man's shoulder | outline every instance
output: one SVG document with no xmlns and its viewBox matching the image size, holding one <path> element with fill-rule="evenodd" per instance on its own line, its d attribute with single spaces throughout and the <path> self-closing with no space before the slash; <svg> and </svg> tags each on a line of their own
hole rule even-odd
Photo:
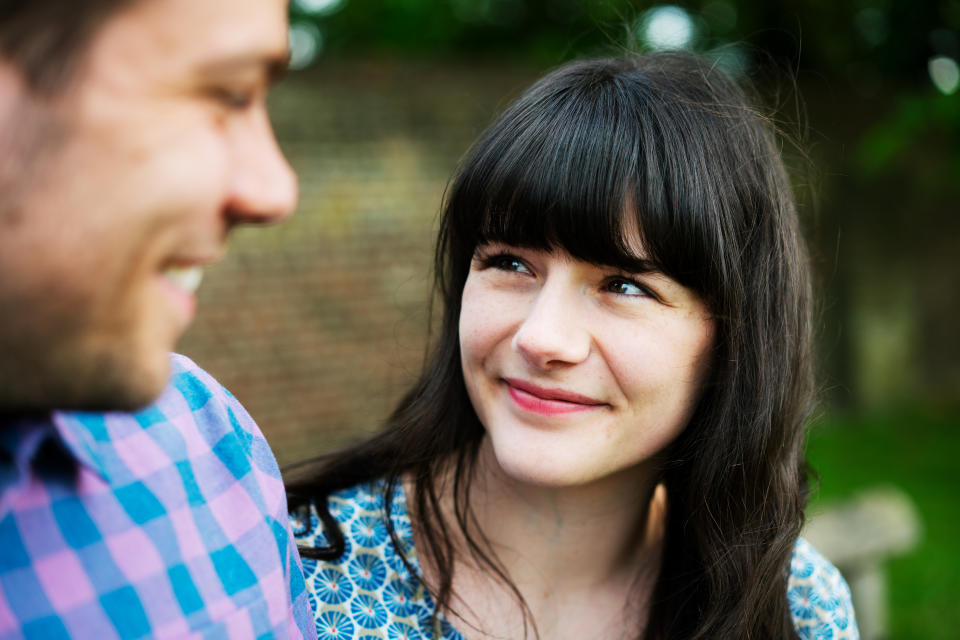
<svg viewBox="0 0 960 640">
<path fill-rule="evenodd" d="M 38 466 L 22 469 L 27 481 L 11 487 L 4 497 L 14 514 L 0 530 L 0 543 L 20 546 L 16 576 L 7 570 L 0 586 L 0 611 L 14 607 L 12 615 L 19 626 L 49 623 L 62 630 L 57 637 L 109 637 L 118 621 L 137 625 L 120 634 L 126 637 L 193 631 L 204 637 L 315 637 L 296 553 L 286 521 L 286 501 L 276 460 L 245 410 L 212 377 L 187 358 L 172 355 L 171 380 L 162 395 L 149 406 L 135 412 L 54 412 L 52 421 L 81 467 L 78 473 L 52 474 Z M 74 584 L 84 586 L 83 592 L 64 596 Z M 55 560 L 59 570 L 52 574 L 46 569 Z M 46 637 L 47 630 L 24 635 Z M 31 593 L 27 601 L 18 594 Z"/>
<path fill-rule="evenodd" d="M 211 375 L 205 371 L 195 362 L 186 356 L 178 353 L 170 353 L 170 380 L 166 387 L 154 403 L 140 411 L 145 411 L 154 406 L 177 402 L 185 401 L 192 412 L 206 408 L 209 402 L 214 402 L 209 408 L 216 409 L 226 406 L 239 404 L 232 394 Z"/>
<path fill-rule="evenodd" d="M 171 366 L 171 376 L 166 388 L 154 402 L 140 410 L 129 414 L 130 418 L 145 426 L 163 422 L 183 429 L 195 426 L 205 440 L 214 441 L 225 435 L 238 434 L 242 440 L 263 439 L 260 429 L 237 399 L 210 374 L 185 355 L 170 354 Z"/>
<path fill-rule="evenodd" d="M 174 429 L 187 446 L 198 451 L 212 450 L 239 477 L 248 465 L 242 459 L 253 459 L 262 470 L 268 470 L 271 475 L 278 475 L 275 459 L 259 427 L 238 400 L 211 375 L 185 355 L 171 354 L 171 378 L 166 388 L 155 403 L 129 416 L 141 425 L 162 424 L 168 429 Z"/>
<path fill-rule="evenodd" d="M 830 637 L 839 640 L 855 640 L 859 638 L 849 587 L 837 568 L 805 539 L 798 538 L 791 558 L 788 582 L 788 599 L 793 619 L 801 638 Z"/>
<path fill-rule="evenodd" d="M 171 353 L 171 377 L 166 387 L 158 398 L 148 406 L 133 412 L 92 412 L 58 411 L 53 418 L 64 441 L 78 460 L 108 476 L 119 467 L 131 472 L 130 466 L 139 464 L 139 457 L 151 451 L 173 461 L 184 461 L 213 453 L 237 467 L 231 470 L 240 473 L 246 465 L 242 460 L 252 458 L 261 462 L 257 466 L 273 472 L 276 464 L 259 428 L 235 397 L 206 372 L 186 356 Z M 129 451 L 138 460 L 127 460 L 122 454 Z"/>
</svg>

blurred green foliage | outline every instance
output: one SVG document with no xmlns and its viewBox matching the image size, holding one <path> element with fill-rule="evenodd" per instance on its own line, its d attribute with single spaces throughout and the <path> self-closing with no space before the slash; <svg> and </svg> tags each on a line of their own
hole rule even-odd
<svg viewBox="0 0 960 640">
<path fill-rule="evenodd" d="M 813 502 L 828 501 L 877 484 L 879 475 L 884 482 L 896 484 L 912 496 L 921 515 L 924 531 L 920 545 L 915 551 L 890 561 L 888 568 L 891 607 L 890 638 L 900 640 L 952 640 L 960 627 L 960 610 L 955 603 L 960 590 L 960 560 L 955 537 L 960 526 L 960 509 L 956 497 L 960 482 L 957 478 L 956 455 L 960 448 L 960 414 L 920 408 L 866 416 L 832 415 L 819 420 L 812 428 L 809 440 L 808 458 L 822 479 Z"/>
<path fill-rule="evenodd" d="M 595 55 L 644 46 L 643 21 L 656 8 L 677 7 L 688 15 L 693 34 L 687 48 L 724 58 L 732 56 L 750 68 L 773 66 L 788 70 L 799 78 L 812 73 L 828 81 L 849 86 L 866 98 L 903 94 L 900 106 L 878 122 L 857 150 L 855 170 L 874 175 L 917 146 L 915 141 L 931 131 L 948 151 L 943 175 L 923 182 L 946 183 L 960 171 L 960 94 L 938 96 L 928 75 L 928 62 L 937 55 L 960 61 L 960 0 L 856 0 L 848 2 L 813 0 L 764 1 L 694 0 L 672 4 L 632 0 L 294 0 L 290 8 L 294 23 L 317 25 L 324 57 L 377 53 L 425 57 L 493 58 L 552 65 L 576 56 Z"/>
<path fill-rule="evenodd" d="M 294 1 L 291 11 L 295 20 L 315 20 L 325 33 L 326 50 L 331 54 L 373 50 L 431 55 L 473 55 L 485 53 L 512 57 L 560 60 L 612 44 L 619 45 L 646 10 L 671 3 L 642 2 L 627 0 L 345 0 L 323 3 Z M 956 0 L 863 0 L 847 2 L 824 2 L 820 0 L 746 1 L 700 0 L 673 4 L 689 13 L 696 26 L 695 47 L 702 51 L 734 42 L 747 44 L 804 68 L 836 75 L 881 76 L 885 79 L 922 80 L 929 56 L 936 54 L 959 56 L 957 34 L 960 29 L 960 3 Z"/>
<path fill-rule="evenodd" d="M 927 195 L 937 196 L 955 189 L 960 176 L 960 104 L 957 97 L 928 92 L 920 95 L 909 94 L 901 96 L 892 114 L 873 127 L 863 138 L 857 150 L 857 163 L 864 177 L 875 177 L 894 165 L 909 166 L 921 163 L 927 168 L 918 184 Z"/>
</svg>

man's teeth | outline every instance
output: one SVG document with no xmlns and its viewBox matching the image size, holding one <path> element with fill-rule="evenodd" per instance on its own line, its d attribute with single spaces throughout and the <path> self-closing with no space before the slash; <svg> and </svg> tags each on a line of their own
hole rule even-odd
<svg viewBox="0 0 960 640">
<path fill-rule="evenodd" d="M 185 268 L 169 268 L 164 270 L 163 276 L 179 288 L 188 293 L 193 293 L 198 289 L 203 277 L 203 268 L 199 266 Z"/>
</svg>

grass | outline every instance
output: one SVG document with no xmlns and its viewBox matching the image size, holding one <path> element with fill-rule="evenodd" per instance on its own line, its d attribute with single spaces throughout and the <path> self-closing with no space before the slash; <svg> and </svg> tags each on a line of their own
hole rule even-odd
<svg viewBox="0 0 960 640">
<path fill-rule="evenodd" d="M 957 637 L 960 621 L 960 548 L 955 539 L 960 533 L 960 415 L 954 412 L 940 413 L 927 410 L 908 410 L 881 415 L 857 416 L 830 415 L 821 419 L 811 429 L 807 456 L 822 478 L 813 502 L 843 498 L 856 490 L 882 484 L 894 484 L 908 493 L 915 502 L 923 522 L 924 535 L 919 546 L 907 555 L 893 559 L 887 564 L 890 601 L 890 640 L 951 640 Z"/>
</svg>

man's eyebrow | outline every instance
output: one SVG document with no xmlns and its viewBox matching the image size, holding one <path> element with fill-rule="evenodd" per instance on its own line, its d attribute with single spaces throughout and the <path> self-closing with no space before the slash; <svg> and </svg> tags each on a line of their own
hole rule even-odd
<svg viewBox="0 0 960 640">
<path fill-rule="evenodd" d="M 202 65 L 199 70 L 204 74 L 226 74 L 247 71 L 252 69 L 265 71 L 265 80 L 270 84 L 277 82 L 287 72 L 290 58 L 289 51 L 282 54 L 243 55 L 215 60 Z"/>
<path fill-rule="evenodd" d="M 270 58 L 267 62 L 267 80 L 269 84 L 274 84 L 283 78 L 289 69 L 289 65 L 291 57 L 289 51 L 281 56 L 275 56 Z"/>
</svg>

